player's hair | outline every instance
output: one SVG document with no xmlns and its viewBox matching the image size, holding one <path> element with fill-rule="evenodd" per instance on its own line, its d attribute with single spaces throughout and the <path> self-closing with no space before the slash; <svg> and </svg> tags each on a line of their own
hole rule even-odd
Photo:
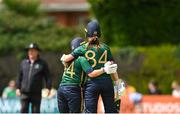
<svg viewBox="0 0 180 114">
<path fill-rule="evenodd" d="M 96 46 L 96 49 L 99 50 L 100 44 L 99 40 L 96 36 L 96 38 L 89 38 L 88 40 L 88 44 L 87 49 L 88 49 L 93 46 Z"/>
</svg>

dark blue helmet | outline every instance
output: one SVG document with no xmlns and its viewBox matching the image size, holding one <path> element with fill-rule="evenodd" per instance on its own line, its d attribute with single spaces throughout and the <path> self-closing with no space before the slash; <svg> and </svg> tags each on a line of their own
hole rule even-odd
<svg viewBox="0 0 180 114">
<path fill-rule="evenodd" d="M 99 24 L 97 21 L 93 20 L 94 21 L 90 21 L 87 25 L 87 28 L 85 29 L 86 35 L 86 37 L 90 37 L 97 36 L 99 38 L 101 36 L 101 32 Z"/>
<path fill-rule="evenodd" d="M 81 43 L 85 41 L 80 37 L 75 37 L 71 42 L 71 46 L 72 50 L 73 50 L 80 46 Z"/>
</svg>

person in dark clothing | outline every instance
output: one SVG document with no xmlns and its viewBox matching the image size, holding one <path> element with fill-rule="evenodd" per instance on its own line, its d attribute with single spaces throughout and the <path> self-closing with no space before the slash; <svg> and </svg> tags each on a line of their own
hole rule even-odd
<svg viewBox="0 0 180 114">
<path fill-rule="evenodd" d="M 29 105 L 31 102 L 32 106 L 32 109 L 31 109 L 33 113 L 40 113 L 41 96 L 41 92 L 43 85 L 43 83 L 44 79 L 46 83 L 46 87 L 49 89 L 49 93 L 50 92 L 52 81 L 51 83 L 51 79 L 47 63 L 43 60 L 40 58 L 39 53 L 40 50 L 37 44 L 33 43 L 31 43 L 26 49 L 28 54 L 28 58 L 21 61 L 20 68 L 18 79 L 17 77 L 17 87 L 16 94 L 20 96 L 21 100 L 21 112 L 24 113 L 28 113 L 29 109 Z"/>
</svg>

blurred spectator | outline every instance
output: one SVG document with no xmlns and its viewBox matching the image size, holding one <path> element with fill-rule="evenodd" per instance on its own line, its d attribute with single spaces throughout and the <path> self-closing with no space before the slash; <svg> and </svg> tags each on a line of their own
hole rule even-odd
<svg viewBox="0 0 180 114">
<path fill-rule="evenodd" d="M 128 85 L 126 89 L 127 94 L 128 94 L 129 99 L 133 104 L 135 107 L 134 106 L 135 112 L 141 113 L 139 112 L 142 112 L 142 107 L 141 103 L 142 99 L 142 94 L 136 91 L 136 90 L 133 86 L 129 85 Z"/>
<path fill-rule="evenodd" d="M 51 89 L 49 94 L 49 90 L 47 88 L 43 88 L 45 89 L 42 89 L 42 98 L 55 98 L 57 94 L 57 90 L 54 88 Z"/>
<path fill-rule="evenodd" d="M 175 97 L 180 97 L 180 86 L 178 82 L 177 81 L 173 81 L 172 84 L 172 90 L 173 88 L 172 92 L 172 96 Z"/>
<path fill-rule="evenodd" d="M 149 91 L 148 89 L 148 93 L 152 95 L 156 95 L 161 94 L 161 92 L 158 87 L 158 83 L 153 81 L 151 81 L 150 83 L 149 81 L 148 87 Z"/>
<path fill-rule="evenodd" d="M 15 81 L 13 80 L 11 80 L 8 85 L 3 91 L 2 98 L 12 98 L 16 97 L 16 92 Z"/>
<path fill-rule="evenodd" d="M 136 91 L 136 89 L 132 86 L 128 85 L 126 89 L 128 95 L 130 100 L 135 104 L 139 103 L 140 101 L 141 103 L 142 98 L 142 94 Z"/>
</svg>

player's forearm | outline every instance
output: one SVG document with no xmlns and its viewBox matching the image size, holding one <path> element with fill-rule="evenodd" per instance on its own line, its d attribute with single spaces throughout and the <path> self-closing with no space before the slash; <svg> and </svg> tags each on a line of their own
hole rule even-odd
<svg viewBox="0 0 180 114">
<path fill-rule="evenodd" d="M 111 77 L 113 81 L 117 81 L 119 79 L 117 71 L 116 73 L 111 74 Z"/>
<path fill-rule="evenodd" d="M 66 55 L 65 54 L 64 61 L 65 62 L 69 62 L 73 60 L 74 58 L 75 57 L 70 54 Z"/>
<path fill-rule="evenodd" d="M 104 73 L 104 71 L 102 67 L 101 69 L 95 70 L 92 72 L 88 74 L 88 76 L 93 78 L 96 77 L 97 77 Z"/>
</svg>

